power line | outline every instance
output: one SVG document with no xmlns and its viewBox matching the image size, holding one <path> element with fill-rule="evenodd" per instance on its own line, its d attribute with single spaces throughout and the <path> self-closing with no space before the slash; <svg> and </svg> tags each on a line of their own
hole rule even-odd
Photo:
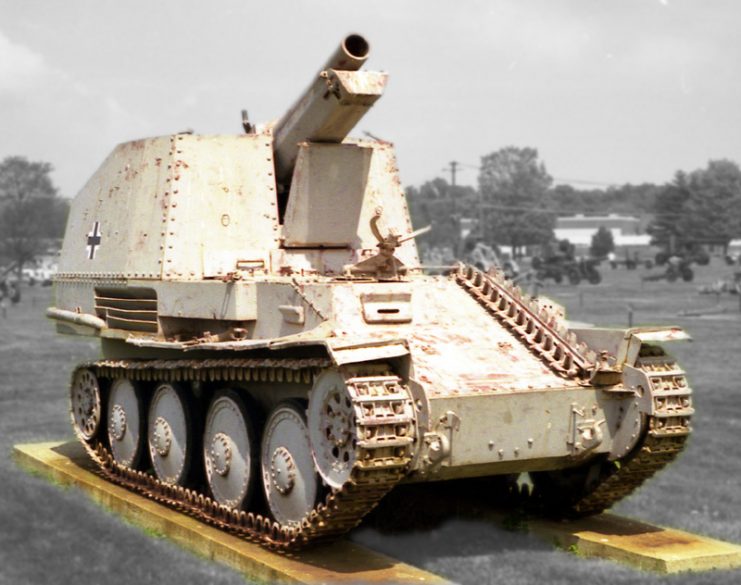
<svg viewBox="0 0 741 585">
<path fill-rule="evenodd" d="M 553 177 L 554 181 L 561 183 L 567 183 L 598 186 L 609 187 L 618 187 L 622 186 L 621 184 L 612 182 L 599 181 L 588 179 L 579 179 L 569 178 Z M 460 162 L 454 162 L 457 166 L 475 170 L 481 171 L 481 165 L 475 165 L 470 163 Z M 447 168 L 443 170 L 448 170 Z"/>
<path fill-rule="evenodd" d="M 534 207 L 503 205 L 499 205 L 491 203 L 477 203 L 470 204 L 471 209 L 476 208 L 481 209 L 505 211 L 516 211 L 540 213 L 569 216 L 577 215 L 586 218 L 606 217 L 604 213 L 616 215 L 620 212 L 598 210 L 590 211 L 582 209 L 573 209 Z M 668 218 L 675 217 L 682 217 L 686 215 L 685 213 L 667 211 L 657 212 L 645 210 L 639 210 L 634 214 L 641 215 L 650 215 L 656 217 Z"/>
<path fill-rule="evenodd" d="M 591 180 L 581 179 L 573 179 L 554 177 L 554 181 L 562 183 L 567 183 L 589 185 L 608 187 L 619 187 L 622 185 L 615 183 L 611 183 Z"/>
</svg>

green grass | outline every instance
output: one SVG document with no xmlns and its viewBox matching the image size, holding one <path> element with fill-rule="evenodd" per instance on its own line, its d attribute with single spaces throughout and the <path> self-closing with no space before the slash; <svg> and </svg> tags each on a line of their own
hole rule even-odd
<svg viewBox="0 0 741 585">
<path fill-rule="evenodd" d="M 140 528 L 144 534 L 151 538 L 160 539 L 166 538 L 166 534 L 154 528 L 148 527 L 140 527 Z"/>
<path fill-rule="evenodd" d="M 93 583 L 119 584 L 148 583 L 179 585 L 198 582 L 241 585 L 245 582 L 242 576 L 218 564 L 196 557 L 156 534 L 128 525 L 119 518 L 103 510 L 84 494 L 76 489 L 62 489 L 48 478 L 26 473 L 11 460 L 13 444 L 73 438 L 68 416 L 67 389 L 70 371 L 77 362 L 98 358 L 98 344 L 92 339 L 58 336 L 43 314 L 50 301 L 50 288 L 24 288 L 21 303 L 10 308 L 7 320 L 0 317 L 0 485 L 0 584 Z"/>
<path fill-rule="evenodd" d="M 14 443 L 72 438 L 67 410 L 67 382 L 74 363 L 98 357 L 98 345 L 90 339 L 57 336 L 42 314 L 50 301 L 49 289 L 24 289 L 24 299 L 0 324 L 0 561 L 0 583 L 82 582 L 183 584 L 192 582 L 243 583 L 242 577 L 221 566 L 192 556 L 160 537 L 129 525 L 104 512 L 78 490 L 62 490 L 17 468 L 9 456 Z M 741 322 L 738 297 L 726 296 L 719 301 L 728 310 L 724 315 L 692 319 L 677 316 L 682 309 L 715 306 L 716 298 L 696 294 L 696 284 L 639 283 L 640 271 L 604 270 L 605 282 L 595 287 L 586 284 L 575 287 L 549 285 L 545 292 L 566 307 L 570 318 L 602 325 L 627 325 L 627 303 L 633 306 L 635 323 L 682 325 L 693 336 L 694 342 L 667 346 L 687 371 L 695 393 L 694 434 L 681 458 L 614 509 L 620 514 L 741 543 L 741 457 L 737 456 L 741 429 L 740 365 L 741 361 Z M 488 522 L 452 518 L 436 530 L 390 536 L 362 526 L 353 537 L 395 557 L 439 573 L 459 583 L 546 583 L 608 582 L 612 585 L 634 583 L 704 583 L 735 584 L 741 580 L 741 571 L 662 577 L 639 572 L 610 562 L 574 556 L 522 530 L 509 531 Z M 698 268 L 698 282 L 710 282 L 728 270 L 719 265 Z"/>
<path fill-rule="evenodd" d="M 634 325 L 680 325 L 692 335 L 693 342 L 666 344 L 687 372 L 694 392 L 693 434 L 685 451 L 679 459 L 612 510 L 622 515 L 734 542 L 741 543 L 741 460 L 738 454 L 738 442 L 741 438 L 741 318 L 738 296 L 720 297 L 697 294 L 698 284 L 710 282 L 731 271 L 717 262 L 710 266 L 697 268 L 696 283 L 641 283 L 640 276 L 646 270 L 603 269 L 604 282 L 596 286 L 585 284 L 574 287 L 549 284 L 543 292 L 564 306 L 570 319 L 606 326 L 627 327 L 629 302 L 633 308 Z M 586 582 L 606 582 L 611 584 L 698 583 L 736 584 L 741 580 L 741 570 L 714 572 L 710 574 L 683 574 L 666 577 L 640 572 L 608 561 L 575 557 L 578 550 L 557 550 L 534 535 L 508 531 L 486 523 L 452 518 L 433 534 L 380 535 L 369 529 L 361 529 L 355 538 L 409 562 L 440 573 L 460 583 L 531 583 L 568 584 Z M 688 309 L 715 308 L 718 303 L 727 310 L 724 314 L 698 318 L 679 317 L 679 312 Z"/>
</svg>

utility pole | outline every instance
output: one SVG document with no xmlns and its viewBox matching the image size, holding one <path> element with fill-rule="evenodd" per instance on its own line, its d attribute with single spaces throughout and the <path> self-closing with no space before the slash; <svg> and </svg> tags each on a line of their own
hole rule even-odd
<svg viewBox="0 0 741 585">
<path fill-rule="evenodd" d="M 456 175 L 458 167 L 460 163 L 456 161 L 451 161 L 449 164 L 449 169 L 451 176 L 451 186 L 454 187 L 456 186 Z"/>
</svg>

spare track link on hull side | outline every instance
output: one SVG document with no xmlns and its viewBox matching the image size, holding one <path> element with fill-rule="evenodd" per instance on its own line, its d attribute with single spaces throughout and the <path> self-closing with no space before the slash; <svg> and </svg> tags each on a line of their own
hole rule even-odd
<svg viewBox="0 0 741 585">
<path fill-rule="evenodd" d="M 492 271 L 485 273 L 471 266 L 461 264 L 453 274 L 454 280 L 505 327 L 518 337 L 556 372 L 565 378 L 585 378 L 589 376 L 597 359 L 597 354 L 585 345 L 578 343 L 575 334 L 569 331 L 564 322 L 554 311 L 544 306 L 536 299 L 527 297 L 519 287 L 511 282 L 499 271 Z"/>
<path fill-rule="evenodd" d="M 98 437 L 86 442 L 78 433 L 78 437 L 104 477 L 119 485 L 227 531 L 274 549 L 289 551 L 341 535 L 355 527 L 376 505 L 385 494 L 402 479 L 412 458 L 412 445 L 389 452 L 389 447 L 358 441 L 357 460 L 349 479 L 341 488 L 334 490 L 304 518 L 300 525 L 284 525 L 260 514 L 230 508 L 195 490 L 163 482 L 148 473 L 124 467 L 116 462 L 108 446 Z M 90 369 L 101 379 L 129 378 L 134 380 L 157 381 L 206 380 L 213 381 L 258 380 L 262 381 L 283 380 L 310 383 L 321 370 L 332 365 L 325 359 L 280 360 L 239 359 L 215 359 L 211 360 L 106 360 L 83 364 L 74 369 L 72 381 L 81 369 Z M 365 376 L 362 371 L 347 380 L 347 386 L 356 411 L 363 414 L 356 417 L 356 433 L 359 438 L 382 431 L 389 440 L 396 431 L 403 435 L 403 442 L 415 436 L 415 422 L 412 415 L 406 421 L 395 415 L 391 424 L 384 423 L 383 417 L 388 417 L 389 397 L 402 395 L 411 404 L 408 390 L 398 377 L 387 372 Z M 412 408 L 398 408 L 398 412 L 413 412 Z"/>
<path fill-rule="evenodd" d="M 692 413 L 692 391 L 688 384 L 684 371 L 680 369 L 674 359 L 668 356 L 660 346 L 643 345 L 635 366 L 645 372 L 650 383 L 654 402 L 654 414 L 648 417 L 643 439 L 619 465 L 615 465 L 612 473 L 593 490 L 575 503 L 572 510 L 581 516 L 602 512 L 630 494 L 653 475 L 675 459 L 684 448 L 691 431 L 690 421 Z"/>
</svg>

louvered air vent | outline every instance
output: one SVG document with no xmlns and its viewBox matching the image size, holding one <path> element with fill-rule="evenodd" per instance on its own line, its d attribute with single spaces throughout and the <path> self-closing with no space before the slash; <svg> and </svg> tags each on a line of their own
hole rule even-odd
<svg viewBox="0 0 741 585">
<path fill-rule="evenodd" d="M 95 288 L 95 308 L 96 314 L 107 322 L 108 327 L 118 329 L 151 333 L 158 333 L 157 304 L 156 290 L 146 288 L 104 288 Z"/>
</svg>

